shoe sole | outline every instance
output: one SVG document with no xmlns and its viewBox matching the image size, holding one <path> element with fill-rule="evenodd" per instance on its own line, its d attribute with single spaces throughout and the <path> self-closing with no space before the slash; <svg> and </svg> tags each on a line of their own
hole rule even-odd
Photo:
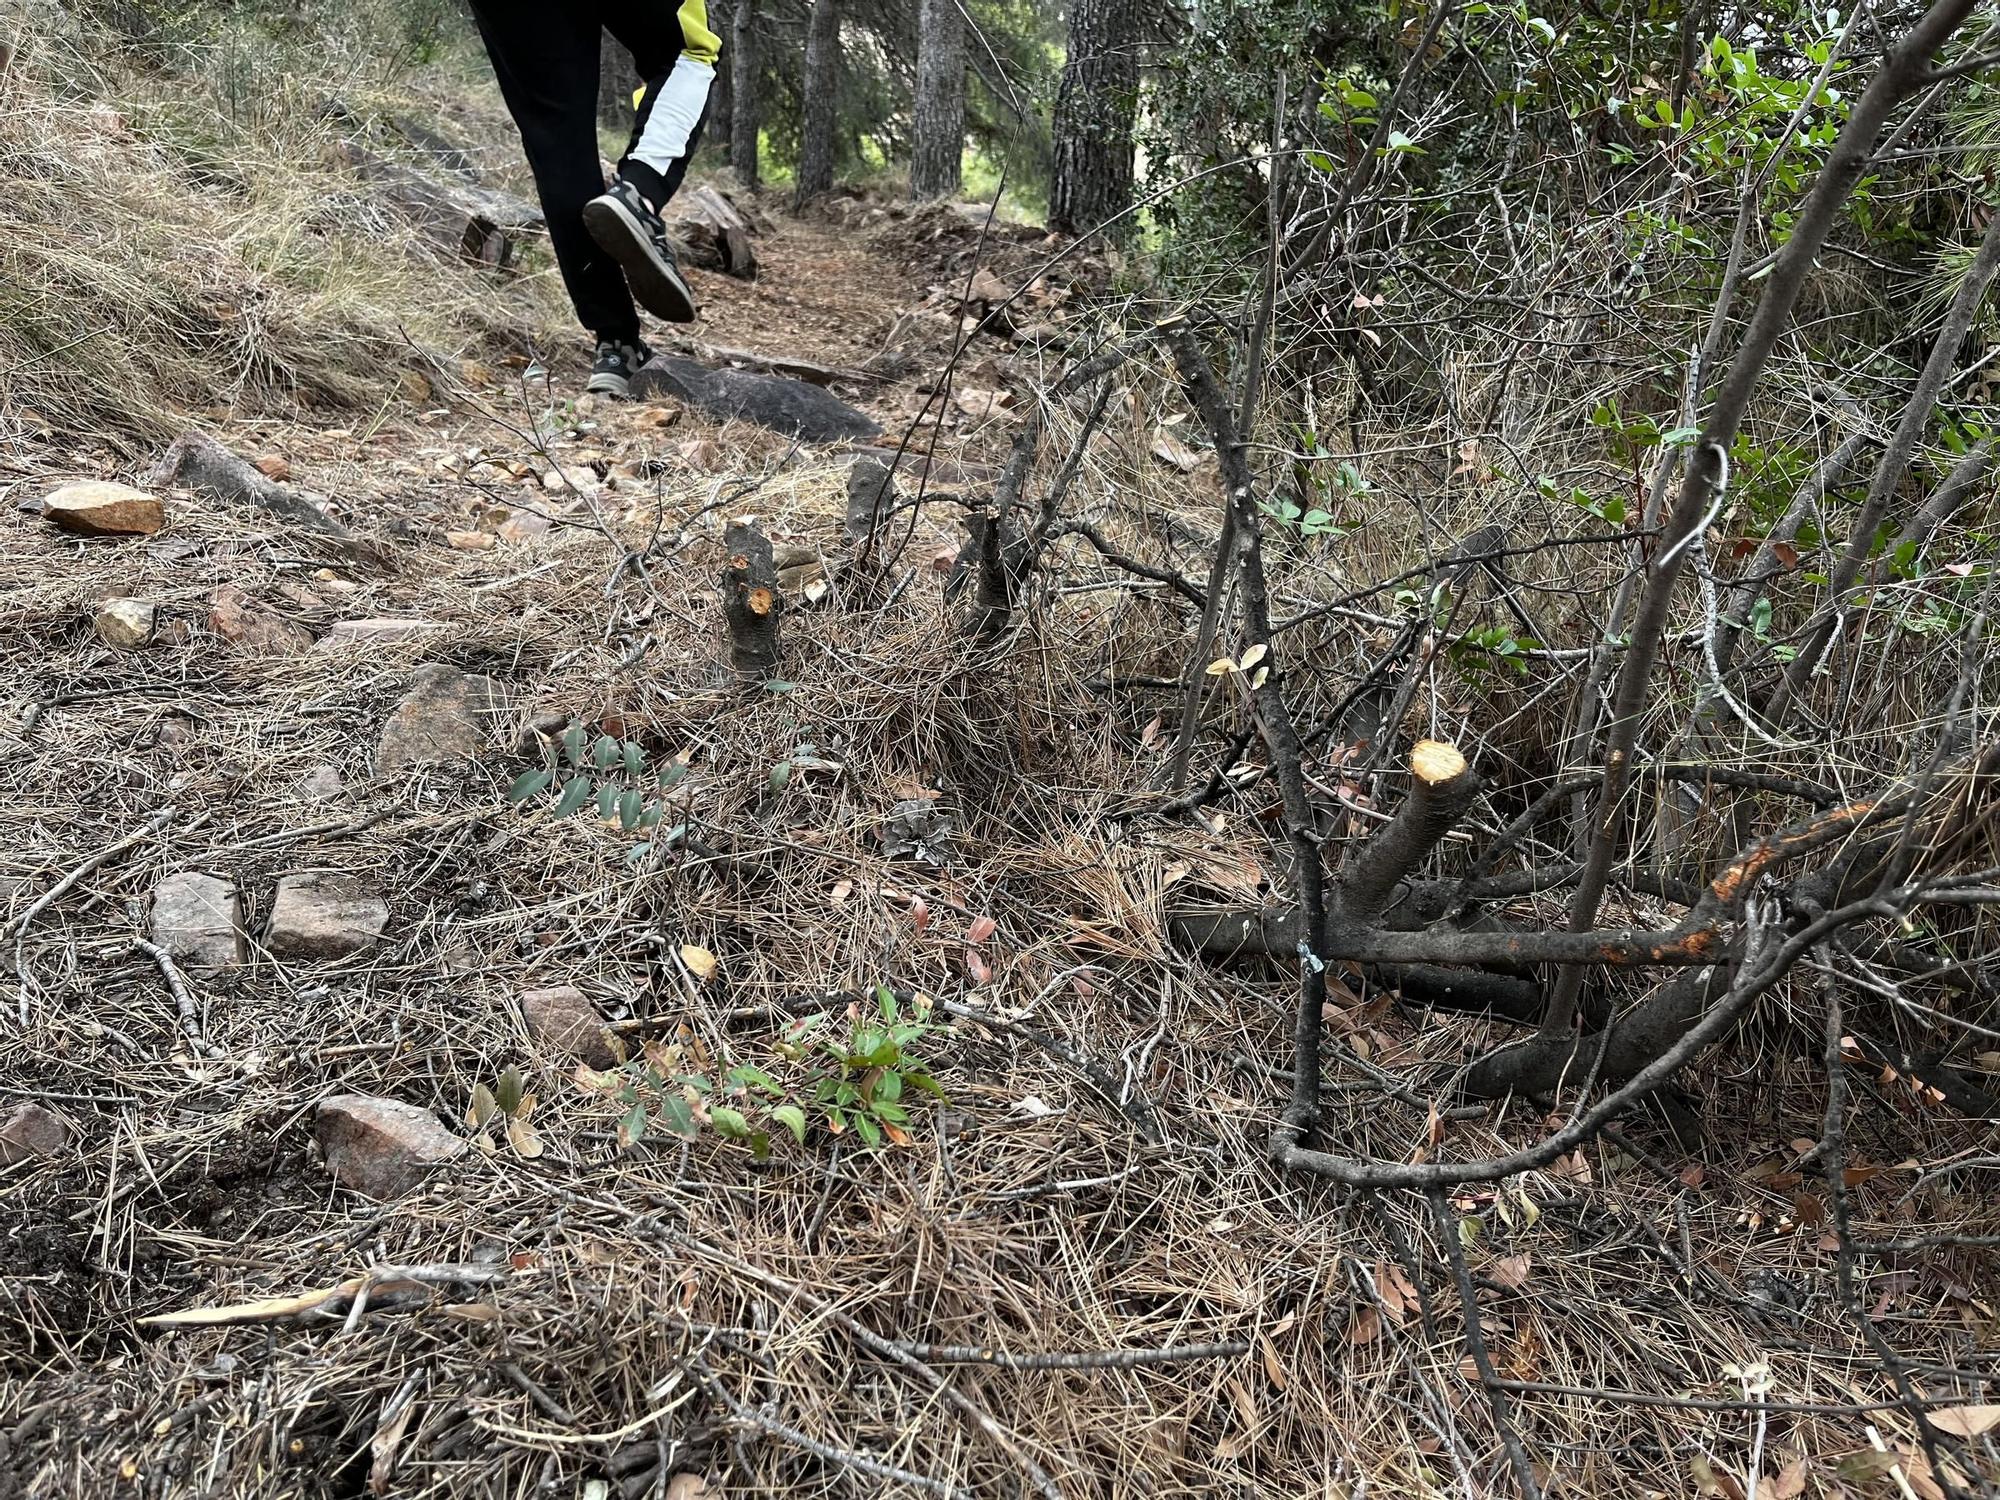
<svg viewBox="0 0 2000 1500">
<path fill-rule="evenodd" d="M 630 378 L 606 372 L 593 374 L 588 381 L 586 389 L 588 393 L 610 396 L 615 399 L 629 399 Z"/>
<path fill-rule="evenodd" d="M 594 241 L 622 267 L 636 300 L 654 315 L 668 322 L 688 323 L 696 320 L 697 310 L 691 292 L 672 265 L 659 255 L 641 222 L 619 200 L 607 195 L 591 200 L 582 211 L 585 224 Z"/>
</svg>

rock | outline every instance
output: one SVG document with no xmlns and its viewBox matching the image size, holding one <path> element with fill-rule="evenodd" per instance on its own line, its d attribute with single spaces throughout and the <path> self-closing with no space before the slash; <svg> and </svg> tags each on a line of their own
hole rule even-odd
<svg viewBox="0 0 2000 1500">
<path fill-rule="evenodd" d="M 436 621 L 410 618 L 371 618 L 370 619 L 336 621 L 319 644 L 322 648 L 339 643 L 357 643 L 369 645 L 392 645 L 417 639 L 442 627 Z"/>
<path fill-rule="evenodd" d="M 531 1035 L 554 1050 L 574 1057 L 591 1067 L 600 1069 L 612 1066 L 618 1060 L 604 1029 L 604 1020 L 585 994 L 574 986 L 558 986 L 524 992 L 520 997 L 523 1016 Z"/>
<path fill-rule="evenodd" d="M 35 1156 L 53 1157 L 66 1153 L 72 1141 L 72 1130 L 63 1118 L 39 1103 L 25 1102 L 17 1106 L 0 1121 L 0 1166 L 10 1165 Z"/>
<path fill-rule="evenodd" d="M 102 601 L 93 613 L 93 625 L 99 637 L 108 645 L 121 649 L 136 649 L 146 644 L 153 634 L 157 616 L 157 607 L 150 602 L 126 598 L 114 598 Z"/>
<path fill-rule="evenodd" d="M 91 536 L 151 536 L 165 527 L 166 515 L 162 502 L 151 494 L 120 483 L 101 481 L 85 481 L 60 487 L 45 498 L 42 514 L 64 531 Z"/>
<path fill-rule="evenodd" d="M 312 802 L 344 801 L 348 799 L 348 789 L 337 768 L 330 764 L 323 764 L 316 767 L 298 782 L 293 789 L 293 796 L 301 800 Z"/>
<path fill-rule="evenodd" d="M 182 872 L 163 879 L 155 890 L 152 911 L 152 940 L 184 967 L 196 973 L 211 973 L 242 963 L 244 954 L 240 899 L 232 881 L 197 872 Z"/>
<path fill-rule="evenodd" d="M 1005 303 L 1013 297 L 1013 291 L 989 267 L 981 266 L 975 272 L 969 284 L 969 301 L 992 304 Z"/>
<path fill-rule="evenodd" d="M 397 1198 L 419 1187 L 434 1168 L 465 1153 L 466 1141 L 448 1131 L 431 1111 L 406 1102 L 364 1095 L 337 1095 L 322 1099 L 316 1110 L 315 1135 L 331 1176 L 343 1186 L 379 1201 Z"/>
<path fill-rule="evenodd" d="M 378 942 L 388 922 L 388 908 L 377 890 L 352 877 L 328 873 L 302 873 L 282 877 L 278 883 L 265 944 L 274 957 L 304 959 L 334 959 L 361 951 Z"/>
<path fill-rule="evenodd" d="M 377 773 L 412 765 L 449 763 L 472 759 L 488 746 L 489 724 L 501 700 L 500 686 L 489 677 L 467 674 L 441 663 L 430 663 L 418 668 L 413 686 L 391 714 L 383 728 L 377 759 Z"/>
<path fill-rule="evenodd" d="M 529 510 L 516 510 L 498 527 L 498 535 L 504 541 L 517 544 L 546 534 L 550 531 L 552 523 L 549 517 Z"/>
<path fill-rule="evenodd" d="M 741 418 L 809 442 L 828 443 L 878 436 L 882 430 L 875 420 L 817 386 L 801 380 L 734 369 L 711 370 L 689 359 L 658 355 L 633 376 L 631 395 L 648 401 L 663 395 L 684 401 L 718 418 Z"/>
<path fill-rule="evenodd" d="M 311 632 L 258 604 L 235 585 L 224 584 L 210 594 L 210 625 L 215 634 L 243 650 L 256 653 L 275 654 L 305 649 L 313 644 Z"/>
</svg>

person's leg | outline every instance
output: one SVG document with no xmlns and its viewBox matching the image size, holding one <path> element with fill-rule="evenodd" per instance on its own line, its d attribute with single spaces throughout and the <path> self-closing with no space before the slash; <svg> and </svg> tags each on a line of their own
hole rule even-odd
<svg viewBox="0 0 2000 1500">
<path fill-rule="evenodd" d="M 543 0 L 473 0 L 472 8 L 504 98 L 517 125 L 536 184 L 556 260 L 580 322 L 600 340 L 641 348 L 638 315 L 619 265 L 595 243 L 584 222 L 584 206 L 604 191 L 596 132 L 600 26 L 593 6 L 550 4 Z"/>
<path fill-rule="evenodd" d="M 630 143 L 619 165 L 619 175 L 637 187 L 655 211 L 662 211 L 681 184 L 705 123 L 721 40 L 708 26 L 705 0 L 684 0 L 672 11 L 664 0 L 600 0 L 604 26 L 631 52 L 645 86 Z"/>
</svg>

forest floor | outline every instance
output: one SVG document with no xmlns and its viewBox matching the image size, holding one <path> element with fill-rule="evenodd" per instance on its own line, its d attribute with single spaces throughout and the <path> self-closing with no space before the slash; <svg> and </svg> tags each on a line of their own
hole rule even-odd
<svg viewBox="0 0 2000 1500">
<path fill-rule="evenodd" d="M 166 487 L 157 535 L 80 540 L 39 514 L 61 483 L 144 477 L 149 460 L 18 410 L 0 456 L 1 926 L 13 971 L 0 1002 L 0 1268 L 0 1495 L 1437 1495 L 1512 1492 L 1493 1409 L 1470 1370 L 1447 1244 L 1462 1248 L 1515 1427 L 1551 1496 L 1940 1494 L 1892 1387 L 1833 1292 L 1833 1247 L 1801 1163 L 1817 1126 L 1780 1053 L 1712 1084 L 1713 1149 L 1693 1156 L 1639 1127 L 1540 1171 L 1440 1204 L 1353 1199 L 1273 1171 L 1263 1142 L 1285 1094 L 1291 979 L 1278 969 L 1211 968 L 1168 950 L 1166 920 L 1178 903 L 1263 900 L 1283 865 L 1258 797 L 1211 823 L 1158 815 L 1149 789 L 1189 647 L 1186 609 L 1071 544 L 1029 623 L 994 647 L 969 643 L 944 584 L 963 534 L 952 504 L 905 509 L 873 594 L 845 589 L 848 453 L 659 403 L 580 399 L 586 351 L 566 336 L 528 355 L 520 340 L 383 376 L 375 407 L 210 412 L 199 425 L 234 451 L 325 495 L 370 545 L 358 556 L 264 514 Z M 974 269 L 1019 286 L 1041 238 L 852 197 L 798 218 L 772 209 L 755 284 L 695 272 L 706 344 L 873 373 L 837 387 L 902 439 L 943 366 Z M 632 1134 L 609 1062 L 619 1051 L 714 1082 L 746 1065 L 810 1105 L 815 1065 L 786 1053 L 800 1017 L 874 1005 L 891 986 L 943 1099 L 907 1092 L 902 1144 L 779 1132 L 766 1160 L 717 1131 Z M 1329 1136 L 1385 1157 L 1503 1151 L 1541 1126 L 1526 1107 L 1440 1116 L 1402 1082 L 1484 1049 L 1491 1029 L 1339 987 Z M 1084 509 L 1162 563 L 1197 576 L 1214 511 L 1213 467 L 1174 441 L 1172 395 L 1142 368 L 1091 451 Z M 1967 1144 L 1926 1102 L 1865 1082 L 1854 1188 L 1868 1232 L 1892 1235 L 1987 1213 L 1920 1169 Z M 957 367 L 927 487 L 988 489 L 1041 373 L 1029 344 L 981 336 Z M 1995 1319 L 1983 1266 L 1951 1251 L 1866 1277 L 1875 1326 L 1913 1358 L 1953 1367 Z M 753 511 L 786 563 L 785 691 L 743 693 L 723 669 L 722 523 Z M 620 819 L 507 798 L 576 725 L 634 749 L 634 788 L 678 762 L 658 849 Z M 378 1201 L 334 1180 L 325 1154 L 329 1096 L 402 1101 L 457 1138 L 481 1138 Z M 192 873 L 222 881 L 240 903 L 241 962 L 168 971 L 149 952 L 162 884 Z M 381 931 L 337 958 L 273 919 L 280 880 L 311 875 Z M 440 669 L 490 679 L 499 702 L 473 728 L 435 705 Z M 155 607 L 143 644 L 111 645 L 94 622 L 114 597 Z M 467 1112 L 511 1068 L 525 1081 L 524 1130 Z M 456 748 L 403 761 L 383 736 L 411 726 Z M 566 985 L 577 1031 L 522 998 Z"/>
</svg>

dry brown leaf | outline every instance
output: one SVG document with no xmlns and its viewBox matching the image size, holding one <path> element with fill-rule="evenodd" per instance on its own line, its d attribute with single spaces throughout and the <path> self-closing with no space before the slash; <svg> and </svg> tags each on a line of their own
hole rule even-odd
<svg viewBox="0 0 2000 1500">
<path fill-rule="evenodd" d="M 684 1472 L 672 1476 L 666 1485 L 665 1500 L 723 1500 L 723 1492 L 719 1486 L 709 1484 L 703 1476 Z"/>
<path fill-rule="evenodd" d="M 2000 1425 L 2000 1405 L 1982 1404 L 1943 1408 L 1929 1414 L 1929 1422 L 1940 1430 L 1961 1438 L 1971 1438 L 1985 1434 Z"/>
<path fill-rule="evenodd" d="M 413 1400 L 404 1403 L 399 1410 L 379 1425 L 370 1442 L 371 1464 L 368 1482 L 369 1493 L 379 1497 L 386 1496 L 390 1491 L 400 1444 L 418 1403 Z"/>
<path fill-rule="evenodd" d="M 1377 1309 L 1371 1305 L 1359 1309 L 1351 1321 L 1347 1333 L 1347 1341 L 1350 1346 L 1361 1347 L 1373 1342 L 1381 1333 L 1381 1320 Z"/>
<path fill-rule="evenodd" d="M 1691 1461 L 1691 1471 L 1696 1483 L 1697 1494 L 1708 1500 L 1746 1500 L 1746 1492 L 1740 1480 L 1728 1469 L 1718 1466 L 1704 1455 L 1697 1454 Z"/>
<path fill-rule="evenodd" d="M 968 929 L 966 936 L 967 942 L 974 944 L 983 943 L 993 936 L 997 928 L 997 922 L 992 917 L 983 915 L 974 920 Z"/>
<path fill-rule="evenodd" d="M 1760 1486 L 1760 1494 L 1768 1494 L 1772 1500 L 1800 1500 L 1805 1492 L 1807 1466 L 1804 1457 L 1794 1457 L 1770 1480 L 1767 1486 Z"/>
<path fill-rule="evenodd" d="M 1153 456 L 1184 473 L 1190 473 L 1202 463 L 1202 455 L 1194 451 L 1170 432 L 1163 428 L 1154 430 L 1150 451 Z"/>
<path fill-rule="evenodd" d="M 1937 1481 L 1926 1455 L 1918 1450 L 1900 1447 L 1896 1451 L 1896 1457 L 1910 1489 L 1922 1500 L 1947 1500 L 1946 1492 Z"/>
<path fill-rule="evenodd" d="M 1265 1334 L 1259 1334 L 1260 1351 L 1266 1375 L 1273 1387 L 1280 1391 L 1286 1390 L 1290 1381 L 1282 1362 L 1269 1336 Z"/>
<path fill-rule="evenodd" d="M 1487 1268 L 1487 1274 L 1492 1280 L 1509 1289 L 1517 1290 L 1524 1286 L 1529 1277 L 1533 1259 L 1530 1254 L 1523 1253 L 1499 1258 Z"/>
<path fill-rule="evenodd" d="M 719 969 L 719 962 L 714 954 L 701 945 L 685 944 L 679 947 L 678 952 L 681 962 L 696 978 L 704 981 L 712 977 Z"/>
<path fill-rule="evenodd" d="M 1406 1322 L 1409 1311 L 1419 1305 L 1419 1298 L 1416 1290 L 1401 1267 L 1394 1262 L 1378 1262 L 1375 1273 L 1376 1289 L 1384 1308 L 1399 1327 Z"/>
</svg>

